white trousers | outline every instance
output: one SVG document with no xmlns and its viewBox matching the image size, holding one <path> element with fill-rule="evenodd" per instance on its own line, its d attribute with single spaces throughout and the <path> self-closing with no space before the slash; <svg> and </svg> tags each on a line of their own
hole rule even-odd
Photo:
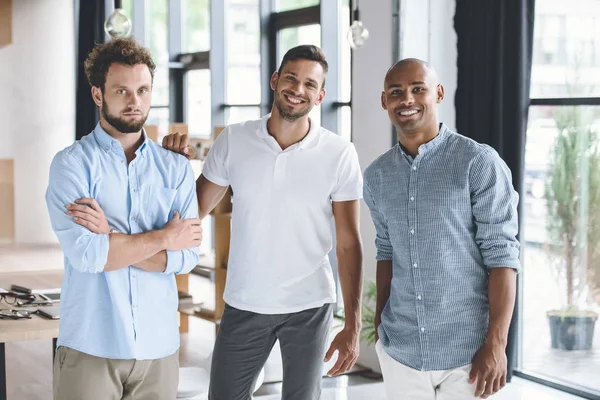
<svg viewBox="0 0 600 400">
<path fill-rule="evenodd" d="M 389 356 L 379 341 L 376 344 L 376 349 L 380 363 L 386 392 L 388 400 L 458 400 L 477 399 L 474 394 L 476 389 L 476 384 L 469 384 L 470 365 L 450 370 L 432 371 L 421 371 L 410 368 L 398 362 Z M 492 400 L 494 395 L 487 398 Z"/>
</svg>

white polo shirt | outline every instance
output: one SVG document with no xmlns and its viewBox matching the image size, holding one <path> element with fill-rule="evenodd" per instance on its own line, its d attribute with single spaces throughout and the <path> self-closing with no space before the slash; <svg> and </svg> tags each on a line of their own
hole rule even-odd
<svg viewBox="0 0 600 400">
<path fill-rule="evenodd" d="M 336 301 L 335 285 L 328 255 L 332 247 L 333 219 L 332 202 L 355 200 L 362 198 L 362 176 L 355 147 L 349 141 L 312 123 L 309 133 L 302 141 L 283 150 L 267 130 L 268 115 L 261 119 L 228 126 L 220 135 L 211 148 L 202 171 L 205 178 L 220 186 L 231 186 L 233 191 L 233 206 L 230 251 L 224 299 L 231 307 L 262 314 L 279 314 L 296 312 L 317 307 Z"/>
</svg>

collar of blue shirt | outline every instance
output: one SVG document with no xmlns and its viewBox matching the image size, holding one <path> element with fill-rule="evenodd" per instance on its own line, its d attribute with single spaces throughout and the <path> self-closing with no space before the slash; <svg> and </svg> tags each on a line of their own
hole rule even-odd
<svg viewBox="0 0 600 400">
<path fill-rule="evenodd" d="M 111 150 L 119 149 L 117 151 L 121 153 L 124 151 L 119 141 L 111 136 L 101 127 L 99 122 L 94 129 L 93 134 L 99 146 L 107 152 Z M 143 155 L 143 153 L 146 149 L 148 142 L 152 139 L 149 139 L 144 129 L 142 129 L 142 133 L 144 140 L 142 144 L 136 151 L 136 155 Z"/>
</svg>

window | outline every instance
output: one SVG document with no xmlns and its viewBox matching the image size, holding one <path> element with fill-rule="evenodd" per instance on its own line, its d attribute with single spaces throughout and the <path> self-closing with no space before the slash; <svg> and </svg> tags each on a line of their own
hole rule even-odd
<svg viewBox="0 0 600 400">
<path fill-rule="evenodd" d="M 152 107 L 146 124 L 159 125 L 159 137 L 168 134 L 169 110 L 169 53 L 167 37 L 168 31 L 168 8 L 166 0 L 153 0 L 148 3 L 147 16 L 147 47 L 149 48 L 156 65 L 152 94 Z"/>
<path fill-rule="evenodd" d="M 188 91 L 187 102 L 187 122 L 190 136 L 210 138 L 212 135 L 211 112 L 211 89 L 210 70 L 206 69 L 200 69 L 198 70 L 192 70 L 187 72 Z"/>
<path fill-rule="evenodd" d="M 523 252 L 521 331 L 519 368 L 522 373 L 556 384 L 568 390 L 595 396 L 600 395 L 600 330 L 596 322 L 600 309 L 600 65 L 598 58 L 600 2 L 587 0 L 574 0 L 567 8 L 559 1 L 536 2 L 530 108 L 526 142 L 523 202 L 523 222 L 521 233 Z"/>
<path fill-rule="evenodd" d="M 226 103 L 231 104 L 255 104 L 259 107 L 261 100 L 260 41 L 259 0 L 228 0 L 226 11 L 226 35 L 227 39 L 226 52 L 227 69 L 226 90 Z"/>
<path fill-rule="evenodd" d="M 318 0 L 277 0 L 277 11 L 279 12 L 292 10 L 309 7 L 319 5 L 320 1 Z"/>
<path fill-rule="evenodd" d="M 182 41 L 182 53 L 191 53 L 203 51 L 208 51 L 210 48 L 210 15 L 209 0 L 182 0 L 182 14 L 184 17 Z"/>
</svg>

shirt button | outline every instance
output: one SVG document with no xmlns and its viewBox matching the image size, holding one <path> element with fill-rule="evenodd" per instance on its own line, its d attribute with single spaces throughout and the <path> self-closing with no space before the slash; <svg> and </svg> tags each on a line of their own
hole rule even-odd
<svg viewBox="0 0 600 400">
<path fill-rule="evenodd" d="M 412 169 L 415 170 L 418 168 L 415 166 L 413 166 Z"/>
<path fill-rule="evenodd" d="M 425 330 L 424 326 L 423 328 L 422 326 L 420 330 L 422 331 L 420 332 L 422 332 L 426 331 Z"/>
<path fill-rule="evenodd" d="M 124 160 L 119 161 L 122 163 L 124 163 Z"/>
<path fill-rule="evenodd" d="M 417 263 L 414 263 L 413 266 L 415 268 L 419 267 L 418 266 Z"/>
<path fill-rule="evenodd" d="M 414 234 L 414 229 L 411 229 L 410 233 L 413 234 Z"/>
<path fill-rule="evenodd" d="M 135 217 L 131 217 L 131 220 L 134 221 L 137 219 Z"/>
<path fill-rule="evenodd" d="M 420 296 L 419 294 L 417 297 L 418 300 L 421 300 L 422 298 L 421 294 Z"/>
<path fill-rule="evenodd" d="M 135 187 L 133 190 L 134 193 L 137 193 L 137 189 Z"/>
<path fill-rule="evenodd" d="M 135 303 L 134 305 L 132 305 L 133 308 L 137 308 L 136 307 Z M 424 330 L 424 328 L 421 329 Z"/>
<path fill-rule="evenodd" d="M 132 274 L 132 278 L 136 278 L 136 274 Z"/>
<path fill-rule="evenodd" d="M 410 201 L 414 201 L 414 197 L 410 197 Z"/>
</svg>

